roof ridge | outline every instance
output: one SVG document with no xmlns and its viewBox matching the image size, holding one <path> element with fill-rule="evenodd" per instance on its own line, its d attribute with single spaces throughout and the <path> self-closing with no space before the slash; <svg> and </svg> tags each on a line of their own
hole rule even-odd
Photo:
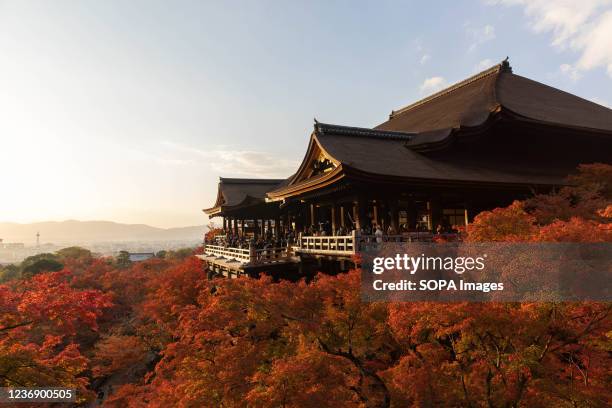
<svg viewBox="0 0 612 408">
<path fill-rule="evenodd" d="M 390 139 L 404 139 L 409 140 L 416 134 L 412 132 L 392 131 L 374 129 L 341 125 L 329 124 L 319 122 L 315 120 L 314 129 L 317 134 L 324 134 L 327 132 L 352 136 L 371 137 L 382 137 Z"/>
<path fill-rule="evenodd" d="M 460 88 L 490 75 L 502 72 L 512 72 L 512 68 L 510 66 L 507 57 L 505 60 L 489 68 L 450 86 L 426 97 L 397 110 L 392 110 L 388 118 L 391 119 L 398 114 L 403 113 L 411 109 L 424 104 L 456 90 Z"/>
<path fill-rule="evenodd" d="M 233 178 L 219 177 L 220 181 L 220 182 L 233 183 L 238 183 L 236 184 L 242 183 L 263 184 L 267 184 L 284 181 L 286 179 L 272 179 L 244 178 Z"/>
</svg>

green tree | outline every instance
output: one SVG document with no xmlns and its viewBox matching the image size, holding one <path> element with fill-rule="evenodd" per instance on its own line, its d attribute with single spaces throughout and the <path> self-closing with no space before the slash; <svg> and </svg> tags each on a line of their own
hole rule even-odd
<svg viewBox="0 0 612 408">
<path fill-rule="evenodd" d="M 70 247 L 64 248 L 56 252 L 56 253 L 60 259 L 64 259 L 68 258 L 75 259 L 83 258 L 88 259 L 92 257 L 92 254 L 90 250 L 77 246 Z"/>
<path fill-rule="evenodd" d="M 20 274 L 19 267 L 13 264 L 8 264 L 10 265 L 5 265 L 4 267 L 0 267 L 0 284 L 7 282 L 11 280 L 16 279 L 20 277 Z"/>
<path fill-rule="evenodd" d="M 28 257 L 21 263 L 20 269 L 21 277 L 28 278 L 39 274 L 42 272 L 55 272 L 63 269 L 63 264 L 59 261 L 59 257 L 55 254 L 49 253 L 43 253 Z"/>
<path fill-rule="evenodd" d="M 116 258 L 116 263 L 119 268 L 126 268 L 130 266 L 131 262 L 129 258 L 130 255 L 128 251 L 120 251 Z"/>
<path fill-rule="evenodd" d="M 167 251 L 166 256 L 166 258 L 171 259 L 179 260 L 183 260 L 193 255 L 195 249 L 191 248 L 182 248 L 175 250 Z"/>
</svg>

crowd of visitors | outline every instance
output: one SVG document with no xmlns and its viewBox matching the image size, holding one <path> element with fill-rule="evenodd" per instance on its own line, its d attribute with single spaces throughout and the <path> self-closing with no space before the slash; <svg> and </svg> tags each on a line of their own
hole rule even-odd
<svg viewBox="0 0 612 408">
<path fill-rule="evenodd" d="M 207 242 L 207 244 L 214 244 L 234 248 L 248 249 L 252 246 L 256 249 L 282 248 L 287 247 L 295 243 L 295 232 L 291 229 L 280 232 L 277 237 L 269 229 L 265 234 L 247 236 L 229 231 L 222 231 L 222 234 L 214 238 L 212 242 Z"/>
<path fill-rule="evenodd" d="M 283 248 L 293 245 L 296 241 L 298 235 L 294 229 L 290 228 L 280 231 L 276 236 L 271 229 L 262 234 L 238 234 L 231 230 L 223 231 L 209 243 L 234 248 L 249 249 L 252 245 L 256 249 Z M 458 232 L 447 222 L 439 223 L 433 232 L 424 227 L 420 222 L 411 230 L 407 224 L 400 224 L 398 230 L 392 225 L 384 226 L 366 221 L 363 227 L 356 231 L 364 242 L 402 241 L 403 236 L 408 234 L 427 235 L 452 235 Z M 305 229 L 303 236 L 342 236 L 351 235 L 355 229 L 342 226 L 333 231 L 329 220 L 315 225 L 311 225 Z"/>
</svg>

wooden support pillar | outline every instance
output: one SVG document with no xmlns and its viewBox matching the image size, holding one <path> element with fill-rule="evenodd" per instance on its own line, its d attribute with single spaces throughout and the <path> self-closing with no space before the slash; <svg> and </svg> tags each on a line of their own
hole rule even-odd
<svg viewBox="0 0 612 408">
<path fill-rule="evenodd" d="M 390 215 L 391 219 L 390 220 L 390 224 L 393 230 L 397 233 L 399 233 L 398 216 L 397 206 L 396 203 L 392 203 L 389 205 L 390 211 Z"/>
<path fill-rule="evenodd" d="M 373 212 L 374 224 L 378 226 L 380 225 L 378 213 L 378 204 L 375 199 L 373 202 Z"/>
<path fill-rule="evenodd" d="M 410 200 L 406 209 L 407 214 L 407 221 L 408 227 L 410 231 L 414 230 L 416 228 L 417 218 L 417 209 L 414 200 Z"/>
<path fill-rule="evenodd" d="M 310 220 L 311 224 L 315 230 L 317 229 L 316 222 L 316 215 L 315 206 L 314 204 L 310 204 Z"/>
<path fill-rule="evenodd" d="M 274 221 L 274 236 L 279 238 L 281 230 L 280 227 L 280 217 L 278 216 L 277 215 Z"/>
<path fill-rule="evenodd" d="M 261 219 L 261 226 L 260 233 L 262 237 L 265 237 L 265 220 L 263 219 Z"/>
<path fill-rule="evenodd" d="M 336 235 L 337 228 L 336 227 L 336 207 L 335 203 L 331 205 L 331 229 L 332 227 L 331 235 Z"/>
<path fill-rule="evenodd" d="M 227 219 L 224 215 L 222 218 L 223 218 L 223 229 L 224 233 L 227 233 Z"/>
<path fill-rule="evenodd" d="M 269 218 L 267 221 L 267 229 L 266 234 L 269 234 L 270 233 L 272 229 L 271 225 L 271 221 Z"/>
<path fill-rule="evenodd" d="M 442 213 L 440 203 L 438 199 L 431 199 L 427 204 L 429 219 L 428 224 L 428 228 L 433 232 L 435 232 L 438 224 L 441 223 Z"/>
<path fill-rule="evenodd" d="M 354 204 L 353 210 L 355 223 L 356 223 L 356 229 L 358 230 L 362 229 L 365 225 L 366 211 L 366 201 L 360 196 Z"/>
<path fill-rule="evenodd" d="M 465 202 L 464 205 L 464 219 L 465 225 L 468 225 L 471 220 L 471 216 L 473 219 L 474 213 L 472 206 L 470 202 Z"/>
<path fill-rule="evenodd" d="M 241 221 L 241 235 L 244 237 L 246 230 L 245 221 L 243 218 Z"/>
<path fill-rule="evenodd" d="M 345 210 L 344 205 L 341 204 L 340 207 L 340 224 L 343 229 L 344 229 L 346 225 L 345 218 Z"/>
<path fill-rule="evenodd" d="M 293 220 L 295 223 L 295 234 L 299 233 L 304 232 L 304 221 L 303 208 L 300 208 L 294 216 L 289 216 L 289 223 L 290 227 Z"/>
</svg>

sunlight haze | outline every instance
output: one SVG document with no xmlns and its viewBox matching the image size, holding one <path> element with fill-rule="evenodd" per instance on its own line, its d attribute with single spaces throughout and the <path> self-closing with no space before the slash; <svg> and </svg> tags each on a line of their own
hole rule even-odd
<svg viewBox="0 0 612 408">
<path fill-rule="evenodd" d="M 323 122 L 371 127 L 386 120 L 389 112 L 509 57 L 514 72 L 609 106 L 612 99 L 612 6 L 604 0 L 565 6 L 560 14 L 547 2 L 497 1 L 437 2 L 424 9 L 415 2 L 297 2 L 15 1 L 0 1 L 0 171 L 2 175 L 0 221 L 27 222 L 72 219 L 144 223 L 160 227 L 174 227 L 208 223 L 201 209 L 213 205 L 218 177 L 287 177 L 298 168 L 315 118 Z"/>
</svg>

